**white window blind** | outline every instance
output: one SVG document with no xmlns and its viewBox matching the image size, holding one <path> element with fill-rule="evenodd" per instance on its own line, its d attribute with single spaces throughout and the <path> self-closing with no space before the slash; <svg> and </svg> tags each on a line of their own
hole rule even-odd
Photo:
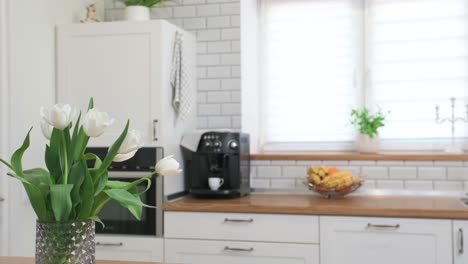
<svg viewBox="0 0 468 264">
<path fill-rule="evenodd" d="M 264 83 L 262 95 L 263 112 L 262 119 L 262 129 L 264 145 L 273 149 L 278 146 L 282 149 L 286 145 L 296 148 L 308 143 L 339 142 L 350 142 L 353 138 L 353 128 L 348 125 L 350 110 L 361 102 L 361 93 L 358 83 L 357 74 L 360 70 L 361 57 L 359 48 L 360 42 L 360 21 L 357 13 L 360 9 L 353 4 L 357 1 L 341 0 L 265 0 L 263 11 L 263 46 L 264 50 L 263 77 Z"/>
<path fill-rule="evenodd" d="M 379 107 L 384 111 L 390 111 L 385 128 L 380 130 L 380 135 L 387 147 L 415 148 L 414 142 L 423 141 L 434 143 L 450 137 L 450 126 L 435 124 L 435 104 L 441 105 L 440 116 L 444 117 L 450 114 L 449 97 L 457 98 L 457 114 L 463 116 L 468 99 L 468 0 L 263 0 L 262 27 L 263 39 L 261 107 L 261 121 L 263 151 L 292 150 L 344 150 L 352 147 L 351 143 L 355 138 L 355 128 L 349 125 L 351 108 L 366 106 L 374 110 Z M 456 137 L 463 138 L 468 137 L 468 125 L 458 124 Z"/>
<path fill-rule="evenodd" d="M 449 98 L 454 96 L 457 100 L 457 116 L 465 116 L 468 91 L 468 1 L 464 0 L 372 0 L 367 13 L 367 47 L 369 75 L 369 103 L 391 111 L 386 126 L 381 132 L 381 138 L 412 141 L 416 139 L 427 139 L 436 140 L 450 137 L 450 124 L 439 125 L 434 122 L 436 104 L 441 105 L 441 118 L 450 116 Z M 461 122 L 457 127 L 456 137 L 464 137 L 468 136 L 467 126 Z"/>
</svg>

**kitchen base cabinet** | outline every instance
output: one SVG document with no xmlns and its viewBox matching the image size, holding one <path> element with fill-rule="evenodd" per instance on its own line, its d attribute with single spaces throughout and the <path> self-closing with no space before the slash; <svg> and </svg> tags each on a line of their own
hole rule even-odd
<svg viewBox="0 0 468 264">
<path fill-rule="evenodd" d="M 339 264 L 343 263 L 352 264 L 447 264 L 452 263 L 452 225 L 450 220 L 411 219 L 389 218 L 343 217 L 320 217 L 320 246 L 321 264 Z"/>
<path fill-rule="evenodd" d="M 110 260 L 133 261 L 143 261 L 164 262 L 164 244 L 163 239 L 159 238 L 131 237 L 129 236 L 96 235 L 96 259 L 101 260 Z"/>
<path fill-rule="evenodd" d="M 247 242 L 221 241 L 195 240 L 173 239 L 165 239 L 165 261 L 172 263 L 203 264 L 298 264 L 319 264 L 319 249 L 318 245 L 295 244 L 271 243 Z"/>
<path fill-rule="evenodd" d="M 468 263 L 468 245 L 467 247 L 468 239 L 468 221 L 461 221 L 455 220 L 457 221 L 453 221 L 453 248 L 454 264 L 464 264 Z"/>
</svg>

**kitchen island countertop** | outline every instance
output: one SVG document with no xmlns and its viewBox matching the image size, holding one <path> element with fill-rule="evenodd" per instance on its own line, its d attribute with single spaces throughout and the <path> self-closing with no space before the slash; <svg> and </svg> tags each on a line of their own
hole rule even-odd
<svg viewBox="0 0 468 264">
<path fill-rule="evenodd" d="M 321 215 L 350 216 L 393 217 L 428 218 L 451 219 L 468 219 L 468 208 L 460 202 L 458 197 L 431 196 L 361 195 L 354 195 L 341 199 L 325 199 L 316 195 L 291 195 L 269 194 L 253 194 L 241 198 L 229 199 L 198 199 L 190 197 L 185 197 L 175 201 L 165 203 L 163 209 L 165 211 L 207 212 L 220 213 L 251 213 L 284 214 Z"/>
<path fill-rule="evenodd" d="M 34 264 L 34 260 L 33 258 L 13 257 L 4 257 L 0 256 L 0 264 Z M 137 262 L 133 261 L 129 262 L 119 261 L 114 261 L 98 260 L 97 259 L 96 264 L 162 264 L 164 263 L 152 262 Z"/>
</svg>

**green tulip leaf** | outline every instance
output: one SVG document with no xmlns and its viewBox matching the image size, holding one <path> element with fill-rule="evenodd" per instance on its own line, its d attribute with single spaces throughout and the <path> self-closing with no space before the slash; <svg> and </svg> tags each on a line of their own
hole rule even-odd
<svg viewBox="0 0 468 264">
<path fill-rule="evenodd" d="M 73 184 L 60 184 L 51 186 L 51 204 L 54 215 L 56 221 L 65 221 L 69 220 L 70 213 L 72 209 L 71 192 L 73 188 Z"/>
<path fill-rule="evenodd" d="M 93 181 L 88 169 L 85 169 L 85 178 L 81 188 L 81 192 L 82 204 L 80 212 L 78 216 L 79 219 L 85 219 L 91 217 L 94 204 L 94 186 Z M 82 166 L 86 166 L 86 162 L 84 160 L 81 162 Z"/>
</svg>

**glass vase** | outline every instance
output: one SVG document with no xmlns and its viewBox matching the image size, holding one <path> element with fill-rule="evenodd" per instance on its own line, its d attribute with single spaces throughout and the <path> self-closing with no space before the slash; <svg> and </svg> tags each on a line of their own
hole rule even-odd
<svg viewBox="0 0 468 264">
<path fill-rule="evenodd" d="M 45 222 L 37 221 L 36 232 L 36 255 L 35 264 L 95 264 L 95 222 L 91 220 L 86 220 L 84 221 L 60 222 Z"/>
</svg>

